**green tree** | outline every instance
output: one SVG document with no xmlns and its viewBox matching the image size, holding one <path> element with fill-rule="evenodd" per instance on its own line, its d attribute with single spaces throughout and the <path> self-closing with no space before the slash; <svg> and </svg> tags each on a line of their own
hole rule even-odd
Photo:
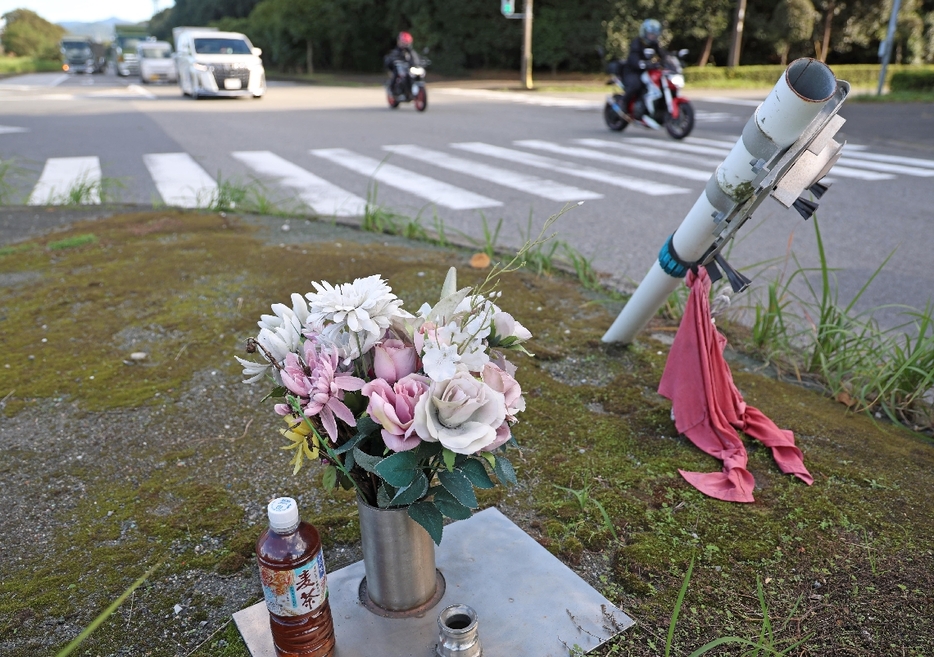
<svg viewBox="0 0 934 657">
<path fill-rule="evenodd" d="M 810 0 L 780 0 L 773 11 L 769 25 L 769 29 L 771 33 L 771 41 L 780 57 L 780 64 L 787 65 L 791 49 L 803 46 L 809 50 L 811 46 L 811 40 L 819 14 Z"/>
<path fill-rule="evenodd" d="M 2 15 L 7 24 L 2 35 L 3 46 L 7 53 L 44 59 L 58 59 L 60 55 L 59 41 L 67 32 L 61 27 L 51 23 L 42 18 L 34 12 L 26 9 L 17 9 Z"/>
</svg>

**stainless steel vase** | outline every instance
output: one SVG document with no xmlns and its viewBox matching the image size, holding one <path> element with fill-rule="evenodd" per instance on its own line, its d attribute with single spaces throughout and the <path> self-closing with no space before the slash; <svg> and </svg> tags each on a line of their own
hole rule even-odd
<svg viewBox="0 0 934 657">
<path fill-rule="evenodd" d="M 428 533 L 408 515 L 407 508 L 383 509 L 371 506 L 358 497 L 357 502 L 366 577 L 360 585 L 360 600 L 368 609 L 382 616 L 414 616 L 425 612 L 439 602 L 444 592 L 444 579 L 436 569 L 434 543 Z"/>
</svg>

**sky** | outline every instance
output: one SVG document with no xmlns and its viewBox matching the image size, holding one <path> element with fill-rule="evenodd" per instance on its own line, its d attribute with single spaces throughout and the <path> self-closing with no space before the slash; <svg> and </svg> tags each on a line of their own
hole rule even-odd
<svg viewBox="0 0 934 657">
<path fill-rule="evenodd" d="M 29 9 L 48 21 L 55 23 L 76 21 L 91 22 L 117 17 L 127 22 L 137 22 L 147 20 L 154 14 L 154 5 L 157 12 L 174 5 L 174 0 L 0 0 L 0 15 L 19 8 Z"/>
</svg>

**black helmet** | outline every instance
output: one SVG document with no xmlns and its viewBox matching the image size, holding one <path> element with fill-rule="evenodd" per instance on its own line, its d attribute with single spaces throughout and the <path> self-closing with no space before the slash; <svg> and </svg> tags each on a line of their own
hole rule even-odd
<svg viewBox="0 0 934 657">
<path fill-rule="evenodd" d="M 639 34 L 643 40 L 653 44 L 658 42 L 661 31 L 661 25 L 658 20 L 652 19 L 647 19 L 641 24 Z"/>
</svg>

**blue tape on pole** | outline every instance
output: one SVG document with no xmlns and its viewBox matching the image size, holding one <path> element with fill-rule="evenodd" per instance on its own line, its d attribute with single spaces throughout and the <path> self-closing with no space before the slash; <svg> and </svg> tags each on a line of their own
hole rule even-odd
<svg viewBox="0 0 934 657">
<path fill-rule="evenodd" d="M 663 271 L 669 275 L 676 278 L 684 278 L 687 272 L 693 263 L 686 263 L 678 257 L 673 245 L 673 233 L 664 244 L 659 252 L 658 261 Z"/>
</svg>

